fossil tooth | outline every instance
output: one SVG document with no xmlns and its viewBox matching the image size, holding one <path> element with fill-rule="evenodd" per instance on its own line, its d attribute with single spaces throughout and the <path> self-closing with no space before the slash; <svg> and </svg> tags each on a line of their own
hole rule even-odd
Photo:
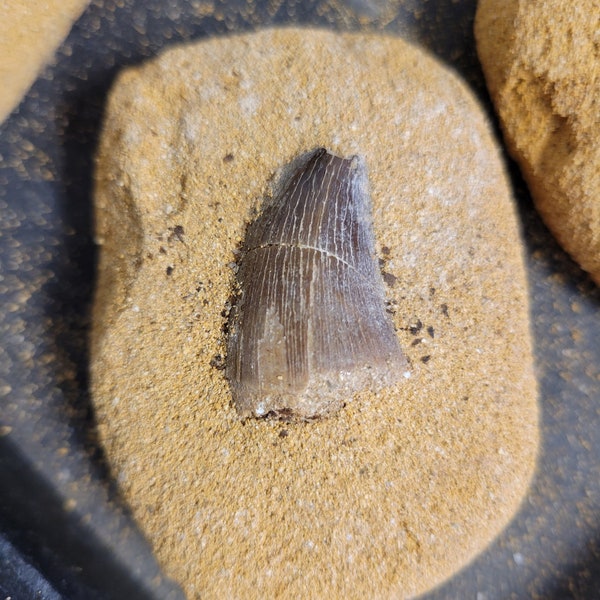
<svg viewBox="0 0 600 600">
<path fill-rule="evenodd" d="M 370 200 L 365 162 L 359 157 L 341 158 L 322 148 L 315 151 L 291 176 L 275 199 L 248 228 L 238 273 L 239 295 L 231 315 L 226 370 L 237 409 L 244 416 L 273 416 L 289 419 L 310 419 L 335 412 L 358 391 L 368 386 L 374 391 L 397 381 L 406 370 L 407 364 L 384 306 L 384 286 L 375 255 Z"/>
</svg>

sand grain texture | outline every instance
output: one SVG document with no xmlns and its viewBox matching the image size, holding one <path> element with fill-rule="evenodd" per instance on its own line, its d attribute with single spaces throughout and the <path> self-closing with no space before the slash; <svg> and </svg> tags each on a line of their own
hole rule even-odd
<svg viewBox="0 0 600 600">
<path fill-rule="evenodd" d="M 190 598 L 402 598 L 422 592 L 444 580 L 480 552 L 506 524 L 524 496 L 534 467 L 538 441 L 536 393 L 529 332 L 527 293 L 517 221 L 499 153 L 483 113 L 457 77 L 417 49 L 393 38 L 289 29 L 207 41 L 167 51 L 159 59 L 121 74 L 111 95 L 99 151 L 95 202 L 99 265 L 93 325 L 91 379 L 99 429 L 120 488 L 169 575 L 181 582 Z M 336 415 L 310 424 L 238 419 L 223 371 L 225 308 L 232 292 L 235 251 L 277 177 L 278 169 L 301 153 L 322 145 L 343 156 L 361 153 L 368 163 L 378 253 L 383 262 L 388 298 L 401 345 L 412 363 L 412 377 L 377 395 L 361 392 Z"/>
<path fill-rule="evenodd" d="M 539 212 L 560 243 L 578 263 L 600 284 L 600 101 L 600 2 L 594 0 L 572 3 L 550 0 L 533 3 L 517 0 L 499 3 L 489 0 L 481 0 L 478 5 L 475 29 L 477 48 L 491 95 L 499 115 L 508 148 L 520 166 Z"/>
</svg>

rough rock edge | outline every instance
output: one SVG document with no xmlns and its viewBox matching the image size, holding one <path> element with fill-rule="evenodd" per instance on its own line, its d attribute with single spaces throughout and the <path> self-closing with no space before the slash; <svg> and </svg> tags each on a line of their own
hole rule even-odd
<svg viewBox="0 0 600 600">
<path fill-rule="evenodd" d="M 501 4 L 488 0 L 480 0 L 475 23 L 475 33 L 478 54 L 481 61 L 489 90 L 499 116 L 508 150 L 520 166 L 537 208 L 545 222 L 565 250 L 600 284 L 600 211 L 591 181 L 585 178 L 585 170 L 580 166 L 585 155 L 576 147 L 592 134 L 588 129 L 589 125 L 580 121 L 576 112 L 558 97 L 557 87 L 568 82 L 558 80 L 545 67 L 538 71 L 525 56 L 517 56 L 521 48 L 515 28 L 522 10 L 519 0 L 511 0 Z M 600 171 L 600 151 L 587 147 L 596 159 L 596 168 Z M 582 198 L 586 200 L 587 210 L 582 210 Z"/>
</svg>

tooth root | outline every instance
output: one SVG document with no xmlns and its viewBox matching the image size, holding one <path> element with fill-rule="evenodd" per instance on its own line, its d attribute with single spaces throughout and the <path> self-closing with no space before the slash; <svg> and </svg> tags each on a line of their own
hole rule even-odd
<svg viewBox="0 0 600 600">
<path fill-rule="evenodd" d="M 374 391 L 398 381 L 408 367 L 384 305 L 384 286 L 375 256 L 370 200 L 365 162 L 357 156 L 345 159 L 318 148 L 292 175 L 278 196 L 248 228 L 238 275 L 240 293 L 231 317 L 226 373 L 231 385 L 235 405 L 242 416 L 272 416 L 289 419 L 312 419 L 336 412 L 357 392 L 368 386 Z"/>
</svg>

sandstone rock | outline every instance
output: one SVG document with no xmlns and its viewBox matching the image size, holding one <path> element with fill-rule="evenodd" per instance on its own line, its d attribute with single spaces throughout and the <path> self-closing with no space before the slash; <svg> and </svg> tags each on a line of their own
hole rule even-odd
<svg viewBox="0 0 600 600">
<path fill-rule="evenodd" d="M 536 206 L 549 228 L 572 257 L 600 283 L 600 81 L 600 4 L 592 0 L 575 3 L 547 0 L 534 3 L 517 0 L 499 3 L 492 0 L 481 0 L 478 6 L 475 28 L 478 52 L 492 98 L 498 112 L 508 148 L 520 166 L 533 196 Z"/>
<path fill-rule="evenodd" d="M 121 74 L 110 97 L 99 153 L 95 199 L 99 263 L 92 337 L 91 385 L 100 434 L 119 487 L 169 575 L 181 582 L 190 598 L 259 597 L 324 598 L 409 597 L 438 584 L 481 552 L 508 522 L 525 494 L 534 466 L 538 442 L 536 391 L 529 330 L 527 292 L 518 224 L 500 154 L 481 108 L 454 74 L 398 38 L 277 28 L 238 37 L 214 39 L 169 50 L 155 60 Z M 343 156 L 363 154 L 369 170 L 377 248 L 388 284 L 387 294 L 400 343 L 411 361 L 412 376 L 376 394 L 366 391 L 346 400 L 346 406 L 334 416 L 306 424 L 239 418 L 222 368 L 228 303 L 235 282 L 232 266 L 247 225 L 275 185 L 280 168 L 293 158 L 321 145 Z"/>
<path fill-rule="evenodd" d="M 66 0 L 35 2 L 24 0 L 8 0 L 2 4 L 2 19 L 0 19 L 0 78 L 0 124 L 18 104 L 22 96 L 26 93 L 40 71 L 50 59 L 56 49 L 67 35 L 73 23 L 81 14 L 90 0 Z"/>
</svg>

